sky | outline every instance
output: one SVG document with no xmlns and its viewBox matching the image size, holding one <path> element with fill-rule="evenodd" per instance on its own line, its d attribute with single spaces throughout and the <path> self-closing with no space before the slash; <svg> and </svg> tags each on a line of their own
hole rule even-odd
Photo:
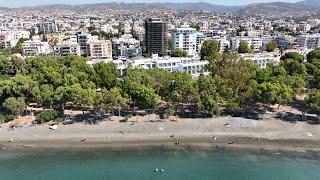
<svg viewBox="0 0 320 180">
<path fill-rule="evenodd" d="M 145 2 L 143 3 L 152 2 L 175 2 L 179 3 L 184 2 L 207 2 L 215 4 L 224 5 L 243 5 L 252 3 L 271 2 L 277 1 L 292 2 L 296 2 L 300 0 L 0 0 L 0 6 L 3 7 L 11 7 L 32 6 L 36 5 L 53 4 L 88 4 L 92 3 L 113 2 L 125 2 L 129 3 L 134 2 Z"/>
</svg>

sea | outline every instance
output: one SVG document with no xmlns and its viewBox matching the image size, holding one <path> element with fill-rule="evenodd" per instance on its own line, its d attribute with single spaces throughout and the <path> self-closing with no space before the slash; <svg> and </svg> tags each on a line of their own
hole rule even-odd
<svg viewBox="0 0 320 180">
<path fill-rule="evenodd" d="M 144 150 L 124 150 L 70 151 L 30 152 L 0 152 L 0 180 L 165 180 L 270 180 L 320 180 L 320 158 L 316 155 L 295 155 L 284 153 L 261 153 L 241 151 L 221 151 L 187 150 L 168 150 L 159 148 Z"/>
</svg>

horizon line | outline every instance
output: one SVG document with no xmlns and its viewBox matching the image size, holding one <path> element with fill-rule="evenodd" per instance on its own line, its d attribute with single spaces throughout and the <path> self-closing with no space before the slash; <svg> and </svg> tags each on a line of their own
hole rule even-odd
<svg viewBox="0 0 320 180">
<path fill-rule="evenodd" d="M 108 2 L 97 2 L 89 3 L 91 2 L 85 3 L 48 3 L 31 5 L 19 6 L 14 6 L 12 7 L 8 6 L 4 6 L 0 5 L 1 8 L 15 9 L 24 8 L 28 8 L 46 6 L 63 5 L 76 6 L 85 5 L 104 4 L 146 4 L 164 4 L 168 3 L 172 4 L 195 3 L 205 3 L 213 5 L 222 6 L 238 6 L 236 7 L 246 6 L 252 4 L 274 3 L 280 2 L 282 3 L 286 3 L 295 4 L 298 2 L 302 2 L 298 0 L 297 2 L 289 2 L 278 0 L 274 0 L 276 1 L 266 2 L 257 2 L 247 3 L 240 5 L 228 5 L 216 3 L 207 2 L 203 1 L 197 2 L 167 2 L 169 1 L 163 2 L 124 2 L 122 1 L 118 2 L 114 1 Z"/>
</svg>

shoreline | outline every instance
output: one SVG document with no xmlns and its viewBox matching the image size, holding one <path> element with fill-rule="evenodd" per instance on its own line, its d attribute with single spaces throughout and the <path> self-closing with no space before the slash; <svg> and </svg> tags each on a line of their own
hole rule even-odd
<svg viewBox="0 0 320 180">
<path fill-rule="evenodd" d="M 40 141 L 28 140 L 16 142 L 8 142 L 0 141 L 0 152 L 31 152 L 64 151 L 68 152 L 109 150 L 145 150 L 159 148 L 166 150 L 178 150 L 176 151 L 185 150 L 221 151 L 245 151 L 263 153 L 281 153 L 312 155 L 320 156 L 320 141 L 301 139 L 253 139 L 250 137 L 233 137 L 229 136 L 227 137 L 217 137 L 216 141 L 210 137 L 187 137 L 176 139 L 180 144 L 175 146 L 175 142 L 169 139 L 161 139 L 129 140 L 112 140 L 108 141 L 95 139 L 89 140 L 82 142 L 70 139 L 58 140 L 42 140 Z M 239 140 L 233 144 L 229 144 L 230 140 L 235 139 Z"/>
</svg>

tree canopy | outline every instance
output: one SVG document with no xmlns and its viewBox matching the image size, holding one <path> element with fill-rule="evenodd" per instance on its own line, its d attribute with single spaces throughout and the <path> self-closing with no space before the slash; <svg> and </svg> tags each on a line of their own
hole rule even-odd
<svg viewBox="0 0 320 180">
<path fill-rule="evenodd" d="M 213 40 L 205 40 L 201 48 L 201 59 L 204 60 L 215 58 L 215 57 L 220 51 L 220 45 L 219 41 Z"/>
<path fill-rule="evenodd" d="M 188 53 L 187 55 L 187 52 L 180 49 L 174 49 L 171 54 L 172 57 L 187 57 Z"/>
<path fill-rule="evenodd" d="M 248 43 L 248 42 L 242 40 L 242 42 L 241 40 L 238 48 L 238 53 L 252 53 L 253 52 Z"/>
<path fill-rule="evenodd" d="M 277 47 L 277 43 L 274 41 L 270 41 L 266 46 L 265 50 L 268 52 L 274 52 L 275 51 Z"/>
<path fill-rule="evenodd" d="M 59 57 L 31 57 L 24 59 L 8 56 L 0 55 L 0 119 L 7 121 L 23 113 L 27 106 L 34 105 L 44 108 L 45 112 L 37 117 L 45 121 L 62 116 L 65 109 L 80 110 L 89 110 L 98 114 L 111 113 L 120 115 L 123 110 L 132 111 L 136 109 L 151 110 L 160 109 L 168 106 L 174 113 L 182 111 L 177 108 L 189 109 L 201 114 L 211 116 L 220 114 L 220 106 L 232 109 L 243 108 L 257 103 L 286 105 L 295 100 L 298 95 L 308 95 L 305 101 L 306 108 L 319 111 L 320 65 L 319 61 L 318 50 L 314 50 L 308 54 L 308 61 L 304 62 L 304 57 L 296 53 L 288 53 L 284 54 L 279 65 L 270 65 L 265 68 L 261 68 L 251 61 L 245 60 L 236 54 L 228 52 L 220 53 L 219 43 L 213 40 L 205 42 L 200 54 L 210 63 L 206 67 L 210 74 L 209 76 L 201 76 L 196 78 L 187 73 L 177 72 L 169 72 L 162 69 L 137 69 L 127 68 L 124 74 L 120 75 L 115 64 L 111 63 L 99 63 L 92 65 L 86 64 L 87 59 L 75 56 Z"/>
</svg>

